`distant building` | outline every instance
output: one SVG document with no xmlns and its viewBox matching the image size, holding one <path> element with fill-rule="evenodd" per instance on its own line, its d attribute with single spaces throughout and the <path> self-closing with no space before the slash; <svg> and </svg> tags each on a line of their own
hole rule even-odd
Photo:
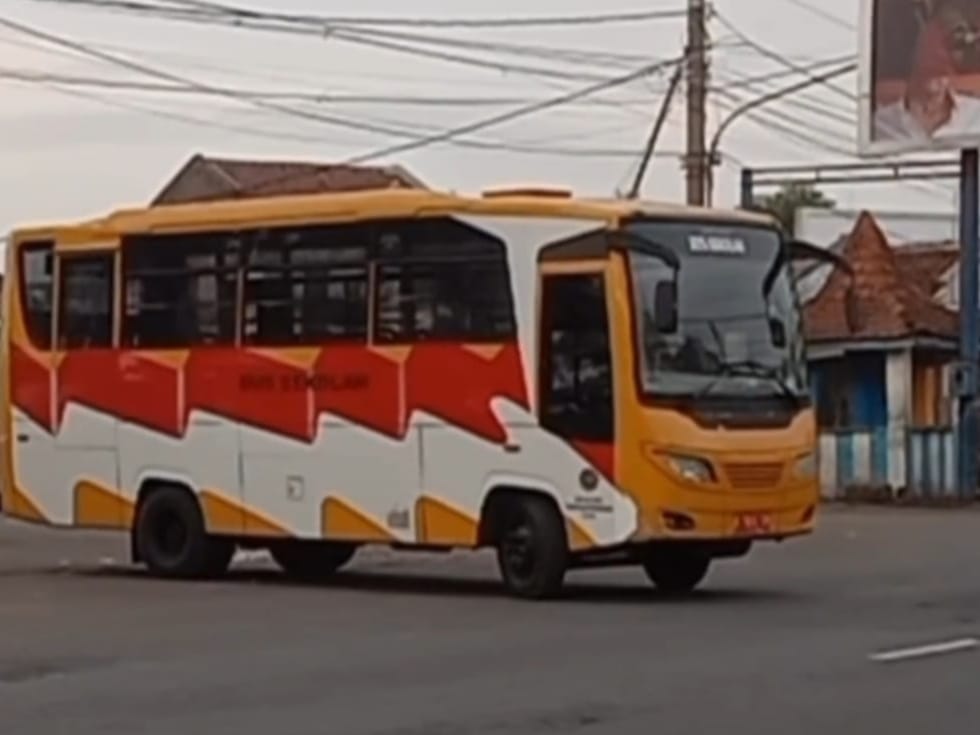
<svg viewBox="0 0 980 735">
<path fill-rule="evenodd" d="M 399 166 L 377 167 L 301 162 L 227 159 L 207 157 L 199 154 L 192 157 L 166 185 L 153 201 L 154 206 L 231 199 L 396 188 L 425 188 L 424 183 Z"/>
<path fill-rule="evenodd" d="M 954 242 L 911 243 L 894 248 L 872 215 L 862 212 L 850 235 L 834 247 L 854 268 L 853 278 L 840 271 L 807 274 L 816 291 L 805 307 L 806 334 L 811 373 L 821 432 L 822 478 L 827 494 L 837 494 L 850 486 L 889 488 L 892 492 L 942 490 L 952 486 L 954 462 L 953 427 L 955 420 L 950 369 L 958 354 L 958 316 L 955 298 L 959 248 Z"/>
<path fill-rule="evenodd" d="M 959 223 L 957 212 L 952 208 L 946 211 L 875 211 L 875 220 L 892 246 L 899 247 L 908 242 L 944 241 L 957 239 Z M 822 246 L 830 244 L 848 236 L 862 211 L 839 207 L 831 208 L 803 207 L 796 211 L 794 233 L 800 238 Z"/>
</svg>

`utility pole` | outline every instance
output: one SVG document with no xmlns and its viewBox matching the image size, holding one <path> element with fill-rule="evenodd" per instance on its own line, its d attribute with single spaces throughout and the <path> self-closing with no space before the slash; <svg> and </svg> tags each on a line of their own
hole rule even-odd
<svg viewBox="0 0 980 735">
<path fill-rule="evenodd" d="M 687 143 L 686 158 L 687 200 L 689 204 L 705 205 L 707 170 L 710 163 L 707 159 L 706 148 L 706 107 L 708 67 L 707 54 L 706 0 L 688 0 L 688 27 L 686 56 L 687 76 Z"/>
</svg>

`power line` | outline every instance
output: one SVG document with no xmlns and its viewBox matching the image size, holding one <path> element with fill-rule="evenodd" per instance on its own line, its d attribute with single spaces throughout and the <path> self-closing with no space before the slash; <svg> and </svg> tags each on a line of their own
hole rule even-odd
<svg viewBox="0 0 980 735">
<path fill-rule="evenodd" d="M 455 36 L 437 36 L 401 31 L 354 28 L 363 32 L 368 32 L 376 37 L 433 45 L 438 45 L 547 59 L 569 63 L 590 64 L 601 63 L 633 66 L 650 60 L 647 54 L 626 54 L 619 52 L 600 51 L 578 48 L 559 48 L 548 46 L 521 44 L 506 42 L 466 39 Z M 280 22 L 274 14 L 246 10 L 246 20 L 272 21 Z M 339 29 L 349 29 L 354 23 L 328 20 L 326 27 L 327 32 Z M 238 21 L 240 10 L 235 12 L 225 11 L 218 17 L 230 15 Z M 185 5 L 199 6 L 203 5 L 216 6 L 216 3 L 179 3 Z M 318 24 L 317 31 L 322 33 L 324 29 Z M 224 4 L 221 8 L 230 8 Z"/>
<path fill-rule="evenodd" d="M 65 87 L 56 83 L 45 81 L 38 81 L 33 83 L 63 95 L 123 110 L 197 126 L 275 140 L 290 140 L 307 143 L 324 143 L 323 137 L 218 121 L 158 108 L 94 93 Z M 473 140 L 463 143 L 464 147 L 493 151 L 503 151 L 544 156 L 563 156 L 581 158 L 634 159 L 637 151 L 626 148 L 600 147 L 555 146 L 536 142 L 517 142 Z M 656 152 L 656 157 L 675 158 L 682 154 L 678 151 Z M 555 136 L 549 136 L 548 141 L 558 140 Z"/>
<path fill-rule="evenodd" d="M 120 52 L 129 57 L 162 61 L 182 66 L 190 66 L 197 71 L 204 69 L 249 79 L 260 79 L 294 83 L 298 79 L 306 78 L 313 84 L 322 84 L 323 74 L 311 69 L 265 65 L 260 69 L 214 63 L 213 58 L 167 50 L 85 41 L 75 38 L 78 42 L 95 49 Z M 357 69 L 344 69 L 342 74 L 346 77 L 374 79 L 398 83 L 400 87 L 409 84 L 437 85 L 441 87 L 459 83 L 459 78 L 443 77 L 423 77 L 397 73 L 372 73 Z M 41 42 L 18 38 L 7 38 L 0 36 L 0 44 L 16 46 L 74 60 L 98 61 L 61 48 L 53 48 Z M 384 95 L 362 95 L 364 104 L 373 103 L 376 96 L 378 103 L 400 104 L 403 97 Z M 302 96 L 318 97 L 329 96 L 332 102 L 337 96 L 318 92 L 303 91 Z M 483 80 L 480 84 L 481 88 L 492 86 L 504 86 L 497 80 Z M 622 104 L 649 104 L 647 99 L 622 100 Z M 343 102 L 359 103 L 358 95 L 349 94 Z M 598 105 L 609 101 L 596 99 L 583 101 L 584 104 Z M 525 98 L 514 98 L 514 104 L 531 100 Z M 439 99 L 452 100 L 442 95 L 438 95 Z M 359 80 L 357 86 L 363 86 Z"/>
<path fill-rule="evenodd" d="M 566 65 L 570 63 L 609 66 L 611 61 L 625 68 L 634 68 L 641 63 L 654 60 L 647 55 L 564 49 L 416 34 L 339 23 L 334 19 L 319 16 L 280 14 L 211 3 L 182 3 L 187 9 L 144 2 L 119 0 L 34 0 L 40 2 L 118 11 L 131 15 L 204 25 L 214 25 L 236 29 L 306 35 L 447 62 L 476 67 L 480 69 L 580 82 L 601 80 L 606 77 L 600 74 L 569 71 L 564 69 L 506 62 L 456 52 L 448 49 L 461 49 L 485 53 L 525 56 L 554 61 Z M 211 10 L 205 12 L 193 9 L 205 6 Z"/>
<path fill-rule="evenodd" d="M 520 107 L 503 114 L 458 128 L 420 137 L 401 128 L 317 113 L 269 102 L 202 83 L 134 61 L 89 47 L 74 41 L 30 27 L 0 16 L 0 25 L 16 32 L 91 56 L 138 73 L 186 86 L 209 91 L 214 94 L 263 109 L 362 132 L 367 131 L 410 140 L 405 143 L 384 150 L 384 155 L 393 150 L 409 150 L 442 142 L 468 147 L 485 148 L 499 146 L 487 142 L 462 139 L 464 135 L 572 102 L 603 90 L 613 88 L 650 74 L 678 60 L 648 65 L 627 75 L 606 80 L 560 96 Z M 383 154 L 380 152 L 356 158 L 363 161 Z M 539 152 L 536 147 L 521 152 Z"/>
<path fill-rule="evenodd" d="M 466 108 L 529 104 L 540 100 L 525 96 L 470 96 L 359 94 L 289 89 L 268 89 L 215 85 L 211 89 L 166 82 L 157 82 L 55 72 L 38 69 L 0 67 L 0 79 L 30 83 L 48 83 L 71 87 L 91 88 L 104 90 L 155 93 L 171 95 L 215 96 L 219 91 L 224 96 L 257 97 L 268 100 L 286 100 L 325 104 L 405 106 L 418 107 L 461 107 Z M 779 71 L 750 77 L 726 77 L 726 83 L 712 87 L 710 91 L 717 92 L 745 87 L 751 89 L 761 84 L 780 79 L 795 72 Z M 615 100 L 617 105 L 645 105 L 651 102 L 645 98 Z M 597 100 L 581 99 L 568 104 L 595 105 Z M 813 65 L 813 69 L 822 68 L 828 62 L 820 61 Z"/>
<path fill-rule="evenodd" d="M 109 4 L 95 0 L 34 0 L 40 2 L 94 7 L 100 9 L 115 10 L 139 17 L 144 17 L 191 23 L 195 25 L 209 25 L 236 29 L 310 36 L 408 55 L 477 68 L 486 71 L 523 74 L 529 76 L 579 82 L 600 80 L 602 75 L 570 71 L 554 68 L 509 62 L 433 48 L 424 48 L 404 42 L 381 36 L 369 28 L 345 27 L 334 27 L 326 28 L 315 25 L 284 25 L 266 21 L 237 20 L 233 17 L 210 14 L 193 13 L 137 2 L 119 2 L 114 0 Z"/>
<path fill-rule="evenodd" d="M 425 147 L 438 143 L 446 142 L 465 135 L 499 125 L 549 109 L 554 108 L 617 86 L 621 86 L 655 73 L 665 68 L 683 62 L 683 56 L 671 61 L 650 64 L 630 73 L 566 93 L 550 99 L 517 108 L 498 115 L 461 126 L 418 140 L 395 145 L 353 157 L 347 162 L 357 163 Z"/>
<path fill-rule="evenodd" d="M 361 16 L 326 16 L 311 14 L 281 13 L 254 10 L 221 3 L 170 0 L 170 4 L 183 6 L 245 19 L 272 19 L 284 22 L 313 23 L 324 25 L 401 26 L 439 28 L 500 28 L 556 26 L 592 26 L 602 24 L 623 24 L 685 17 L 687 10 L 682 8 L 648 11 L 625 11 L 596 14 L 522 17 L 472 18 L 381 17 Z M 72 4 L 84 4 L 129 6 L 135 3 L 110 0 L 60 0 Z M 49 2 L 58 0 L 41 0 Z"/>
<path fill-rule="evenodd" d="M 82 75 L 76 75 L 18 68 L 0 68 L 0 79 L 30 83 L 49 83 L 72 87 L 83 87 L 109 90 L 183 95 L 224 96 L 233 94 L 237 96 L 334 104 L 409 106 L 432 107 L 487 107 L 526 104 L 537 101 L 533 98 L 512 96 L 469 96 L 451 97 L 424 95 L 384 95 L 337 93 L 294 90 L 258 89 L 253 88 L 218 86 L 208 89 L 166 82 L 149 82 Z M 649 100 L 639 99 L 622 101 L 623 103 L 647 104 Z M 595 104 L 590 100 L 578 100 L 570 104 Z"/>
<path fill-rule="evenodd" d="M 238 99 L 244 95 L 253 96 L 253 91 L 221 89 L 206 85 L 196 84 L 190 88 L 197 92 L 201 92 L 231 97 Z M 362 123 L 352 123 L 358 126 L 358 129 L 368 129 L 374 132 L 381 132 L 385 134 L 394 135 L 401 137 L 414 137 L 410 135 L 406 136 L 403 130 L 395 130 L 389 127 L 380 128 L 376 126 L 366 128 Z M 811 68 L 816 68 L 822 65 L 823 62 L 816 62 L 803 69 L 807 71 Z M 414 138 L 409 148 L 416 148 L 422 141 Z M 534 103 L 533 107 L 539 104 L 550 106 L 553 102 L 547 100 L 541 103 Z M 351 127 L 352 121 L 344 120 L 344 127 Z M 459 134 L 458 131 L 447 131 L 450 135 L 455 136 Z M 468 142 L 460 141 L 455 141 L 455 144 L 459 144 L 468 145 Z M 309 118 L 311 114 L 303 112 L 301 116 Z M 140 72 L 145 72 L 147 68 L 140 68 Z M 289 110 L 290 114 L 295 114 L 296 110 Z M 423 143 L 427 146 L 431 142 L 427 140 Z M 794 120 L 793 124 L 799 124 L 799 120 Z M 277 106 L 275 109 L 278 111 L 284 111 Z M 186 82 L 179 86 L 186 88 Z M 312 119 L 321 119 L 321 116 L 317 116 Z M 739 82 L 753 81 L 744 79 Z M 565 104 L 571 104 L 571 102 L 566 100 Z M 566 99 L 563 95 L 559 100 Z M 507 113 L 505 119 L 511 114 Z M 397 147 L 402 150 L 402 145 Z M 174 78 L 172 74 L 168 78 Z M 426 102 L 434 102 L 434 100 L 430 100 Z M 777 76 L 775 74 L 766 76 Z M 335 121 L 332 118 L 331 122 Z"/>
<path fill-rule="evenodd" d="M 795 69 L 783 69 L 753 76 L 730 76 L 725 84 L 721 87 L 709 86 L 709 93 L 718 89 L 731 89 L 741 87 L 748 87 L 754 84 L 781 80 L 799 74 Z M 827 66 L 835 66 L 856 61 L 858 56 L 852 54 L 826 58 L 813 61 L 803 67 L 813 73 Z"/>
<path fill-rule="evenodd" d="M 641 115 L 646 119 L 648 113 L 645 111 L 641 112 L 633 107 L 629 102 L 614 100 L 606 100 L 597 98 L 589 101 L 589 102 L 598 106 L 603 106 L 629 112 L 637 115 Z M 123 47 L 102 46 L 91 44 L 81 44 L 86 45 L 90 48 L 102 49 L 115 48 L 119 48 L 126 50 L 128 55 L 145 56 L 147 55 L 145 51 L 136 50 L 131 52 Z M 411 53 L 419 53 L 423 56 L 431 58 L 434 54 L 437 58 L 443 58 L 443 55 L 436 52 L 419 51 L 418 49 L 406 48 L 406 52 Z M 485 70 L 488 63 L 493 64 L 495 62 L 478 61 L 471 59 L 465 59 L 465 63 L 474 64 Z M 539 73 L 540 80 L 549 86 L 556 86 L 547 82 L 547 74 L 543 78 Z M 513 70 L 514 66 L 497 64 L 497 67 Z M 579 78 L 583 75 L 576 75 L 560 74 L 561 77 L 573 76 Z M 56 49 L 44 49 L 56 53 L 60 52 Z M 460 61 L 459 57 L 454 57 L 450 59 L 454 61 Z M 587 78 L 591 80 L 597 78 L 590 74 Z M 67 50 L 59 53 L 68 54 Z M 598 77 L 601 81 L 606 77 Z M 82 55 L 91 58 L 91 55 Z M 525 74 L 528 70 L 522 69 Z M 238 73 L 242 72 L 239 68 Z"/>
<path fill-rule="evenodd" d="M 820 7 L 813 4 L 807 0 L 785 0 L 789 3 L 805 10 L 816 16 L 821 18 L 839 27 L 852 31 L 856 29 L 854 24 Z"/>
<path fill-rule="evenodd" d="M 63 95 L 157 118 L 166 119 L 191 125 L 275 140 L 290 140 L 307 143 L 324 143 L 322 137 L 282 131 L 276 131 L 234 123 L 226 123 L 177 112 L 169 111 L 120 100 L 90 92 L 67 88 L 59 84 L 50 82 L 36 82 L 41 86 Z"/>
<path fill-rule="evenodd" d="M 787 58 L 782 54 L 773 50 L 754 40 L 742 31 L 722 14 L 715 9 L 714 17 L 734 35 L 762 55 L 773 60 L 782 65 L 814 80 L 826 88 L 852 101 L 857 101 L 857 95 L 829 81 L 819 82 L 805 67 Z"/>
<path fill-rule="evenodd" d="M 576 98 L 597 92 L 598 84 L 587 88 L 568 93 L 544 102 L 519 108 L 511 111 L 410 142 L 394 145 L 349 158 L 343 161 L 348 164 L 359 164 L 398 153 L 406 152 L 445 142 L 451 142 L 460 136 L 505 123 L 521 117 L 569 102 Z M 666 65 L 661 63 L 637 71 L 606 83 L 624 84 L 641 75 L 647 75 Z M 290 173 L 279 179 L 263 182 L 263 187 L 289 180 L 296 174 Z M 683 62 L 683 56 L 672 62 L 678 64 Z M 637 152 L 633 150 L 632 155 L 636 156 Z"/>
</svg>

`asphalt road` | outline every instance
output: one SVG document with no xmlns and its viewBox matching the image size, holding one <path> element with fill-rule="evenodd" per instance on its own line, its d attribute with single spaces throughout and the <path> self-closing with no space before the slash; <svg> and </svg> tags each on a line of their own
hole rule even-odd
<svg viewBox="0 0 980 735">
<path fill-rule="evenodd" d="M 808 540 L 761 548 L 746 560 L 718 565 L 703 592 L 684 602 L 659 598 L 636 569 L 572 574 L 568 599 L 546 603 L 519 602 L 502 595 L 488 555 L 436 556 L 366 554 L 330 586 L 287 585 L 263 560 L 245 559 L 226 582 L 198 584 L 166 583 L 145 578 L 125 566 L 125 542 L 116 537 L 38 530 L 0 520 L 0 733 L 90 735 L 225 735 L 449 735 L 750 733 L 935 735 L 976 732 L 980 718 L 980 650 L 888 663 L 873 662 L 870 654 L 980 635 L 980 512 L 864 510 L 826 511 L 819 533 Z"/>
</svg>

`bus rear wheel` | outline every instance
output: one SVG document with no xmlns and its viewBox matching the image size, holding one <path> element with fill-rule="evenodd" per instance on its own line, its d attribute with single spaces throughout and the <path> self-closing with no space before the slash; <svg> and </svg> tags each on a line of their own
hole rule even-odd
<svg viewBox="0 0 980 735">
<path fill-rule="evenodd" d="M 563 518 L 549 499 L 533 495 L 516 495 L 507 499 L 500 511 L 497 529 L 497 551 L 498 563 L 506 588 L 515 596 L 527 599 L 545 599 L 555 597 L 560 593 L 568 565 L 567 541 Z"/>
<path fill-rule="evenodd" d="M 161 577 L 190 579 L 216 577 L 227 571 L 235 550 L 235 545 L 232 540 L 210 535 L 207 531 L 203 514 L 197 500 L 190 491 L 177 487 L 164 487 L 153 491 L 140 503 L 135 524 L 136 544 L 139 557 L 151 573 Z"/>
<path fill-rule="evenodd" d="M 695 590 L 705 578 L 709 570 L 711 562 L 711 556 L 698 548 L 668 545 L 651 549 L 643 557 L 642 565 L 648 577 L 660 591 L 669 594 L 686 594 Z"/>
<path fill-rule="evenodd" d="M 351 560 L 358 548 L 352 544 L 295 540 L 274 544 L 268 548 L 274 560 L 287 575 L 299 579 L 322 579 L 331 576 Z"/>
</svg>

